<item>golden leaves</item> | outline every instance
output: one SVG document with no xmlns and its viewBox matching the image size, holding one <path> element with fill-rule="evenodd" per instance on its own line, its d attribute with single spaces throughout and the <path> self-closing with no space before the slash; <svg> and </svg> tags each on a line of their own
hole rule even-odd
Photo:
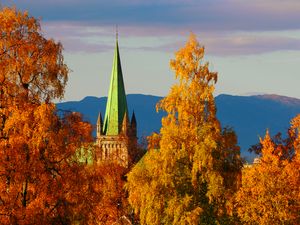
<svg viewBox="0 0 300 225">
<path fill-rule="evenodd" d="M 291 123 L 291 127 L 289 131 L 290 136 L 294 138 L 295 139 L 294 143 L 294 147 L 297 160 L 300 162 L 300 114 L 299 114 L 294 118 L 292 119 Z"/>
<path fill-rule="evenodd" d="M 300 187 L 300 165 L 295 151 L 291 157 L 285 157 L 286 151 L 290 151 L 294 144 L 291 145 L 287 142 L 285 146 L 280 146 L 283 144 L 277 144 L 271 139 L 268 130 L 265 137 L 262 141 L 261 139 L 262 149 L 262 154 L 259 163 L 255 164 L 250 168 L 246 168 L 243 172 L 242 187 L 238 192 L 236 198 L 236 206 L 238 214 L 244 224 L 295 224 L 299 221 Z M 298 126 L 297 123 L 299 116 L 298 116 L 292 120 L 291 130 Z M 293 132 L 289 132 L 290 140 L 295 143 L 298 140 L 292 136 Z"/>
<path fill-rule="evenodd" d="M 172 87 L 168 95 L 157 104 L 157 108 L 167 111 L 167 116 L 162 119 L 162 127 L 159 134 L 154 134 L 148 138 L 149 142 L 149 148 L 147 153 L 128 175 L 127 188 L 129 192 L 129 201 L 139 216 L 141 224 L 197 224 L 201 221 L 205 223 L 213 223 L 217 221 L 219 216 L 224 216 L 226 212 L 223 205 L 225 201 L 223 195 L 233 192 L 226 190 L 237 189 L 233 181 L 227 182 L 226 189 L 223 180 L 226 176 L 223 172 L 223 163 L 220 159 L 226 158 L 225 152 L 232 151 L 227 154 L 233 158 L 239 154 L 239 148 L 235 148 L 237 139 L 232 139 L 235 135 L 222 136 L 220 124 L 216 118 L 216 112 L 213 94 L 215 83 L 217 79 L 217 73 L 209 72 L 209 63 L 203 63 L 204 48 L 199 45 L 194 34 L 191 34 L 185 46 L 175 54 L 175 59 L 170 61 L 170 66 L 179 82 Z M 231 181 L 239 174 L 240 166 L 232 170 Z M 234 165 L 240 163 L 239 158 L 235 161 L 229 161 Z M 219 147 L 220 142 L 226 143 L 226 147 Z M 222 207 L 223 213 L 219 213 Z"/>
</svg>

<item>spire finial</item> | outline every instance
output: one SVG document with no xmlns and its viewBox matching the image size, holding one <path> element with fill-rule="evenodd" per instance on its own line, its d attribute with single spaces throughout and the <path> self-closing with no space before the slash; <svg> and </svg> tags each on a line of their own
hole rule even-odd
<svg viewBox="0 0 300 225">
<path fill-rule="evenodd" d="M 116 23 L 116 41 L 118 41 L 118 25 Z"/>
</svg>

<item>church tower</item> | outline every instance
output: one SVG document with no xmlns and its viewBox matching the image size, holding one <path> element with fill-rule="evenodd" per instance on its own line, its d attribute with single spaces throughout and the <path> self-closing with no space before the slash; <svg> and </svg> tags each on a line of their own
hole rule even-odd
<svg viewBox="0 0 300 225">
<path fill-rule="evenodd" d="M 99 147 L 99 151 L 96 155 L 98 161 L 115 162 L 127 168 L 132 163 L 133 155 L 136 149 L 137 141 L 137 125 L 134 111 L 131 120 L 129 120 L 127 103 L 120 58 L 118 44 L 118 40 L 117 38 L 114 55 L 111 78 L 104 119 L 102 121 L 102 116 L 99 112 L 97 123 L 97 144 Z"/>
</svg>

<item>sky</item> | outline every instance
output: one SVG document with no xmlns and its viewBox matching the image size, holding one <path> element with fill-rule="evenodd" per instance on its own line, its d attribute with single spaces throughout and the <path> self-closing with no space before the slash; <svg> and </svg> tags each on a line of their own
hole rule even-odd
<svg viewBox="0 0 300 225">
<path fill-rule="evenodd" d="M 80 100 L 86 96 L 94 96 L 98 97 L 107 96 L 111 72 L 116 32 L 116 26 L 118 24 L 119 44 L 125 87 L 127 94 L 136 93 L 165 96 L 175 81 L 174 73 L 169 69 L 169 61 L 173 58 L 176 51 L 183 47 L 191 32 L 195 33 L 201 45 L 205 46 L 205 61 L 210 62 L 210 69 L 219 73 L 215 94 L 250 95 L 268 93 L 300 98 L 300 0 L 174 0 L 43 0 L 0 0 L 1 6 L 14 6 L 18 9 L 28 11 L 30 15 L 40 19 L 42 31 L 47 38 L 51 38 L 62 43 L 64 47 L 64 59 L 71 70 L 68 83 L 63 101 Z"/>
</svg>

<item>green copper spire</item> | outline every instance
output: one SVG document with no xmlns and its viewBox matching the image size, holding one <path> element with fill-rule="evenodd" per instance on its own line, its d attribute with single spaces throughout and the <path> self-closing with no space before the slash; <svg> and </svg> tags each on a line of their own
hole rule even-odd
<svg viewBox="0 0 300 225">
<path fill-rule="evenodd" d="M 110 85 L 107 101 L 103 127 L 103 135 L 117 135 L 121 133 L 123 119 L 125 114 L 128 115 L 127 103 L 123 79 L 121 64 L 119 53 L 118 42 L 118 38 L 116 41 L 112 71 Z"/>
</svg>

